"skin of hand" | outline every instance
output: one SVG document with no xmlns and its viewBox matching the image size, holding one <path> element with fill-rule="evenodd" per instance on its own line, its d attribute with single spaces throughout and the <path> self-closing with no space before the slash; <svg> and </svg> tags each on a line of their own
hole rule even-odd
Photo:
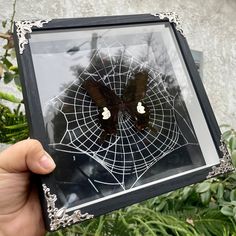
<svg viewBox="0 0 236 236">
<path fill-rule="evenodd" d="M 32 173 L 41 174 L 47 174 L 53 171 L 55 167 L 55 164 L 51 157 L 46 153 L 39 141 L 31 139 L 23 141 L 17 143 L 0 153 L 0 236 L 13 236 L 17 235 L 22 236 L 43 236 L 46 232 L 42 217 L 41 209 L 36 189 L 31 179 Z"/>
</svg>

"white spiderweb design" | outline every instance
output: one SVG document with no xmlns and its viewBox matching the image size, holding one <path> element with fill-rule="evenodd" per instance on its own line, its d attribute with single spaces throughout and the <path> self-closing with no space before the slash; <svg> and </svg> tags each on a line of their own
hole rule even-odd
<svg viewBox="0 0 236 236">
<path fill-rule="evenodd" d="M 96 50 L 90 60 L 89 66 L 82 70 L 78 70 L 78 78 L 58 95 L 49 102 L 56 111 L 63 116 L 66 122 L 66 129 L 59 142 L 50 144 L 58 151 L 72 153 L 72 155 L 82 154 L 94 160 L 109 172 L 112 177 L 109 182 L 98 179 L 94 179 L 94 183 L 109 185 L 118 185 L 124 190 L 132 188 L 138 185 L 138 182 L 147 171 L 160 160 L 172 152 L 190 143 L 183 133 L 178 125 L 176 118 L 176 114 L 182 117 L 183 122 L 187 123 L 185 120 L 174 107 L 175 97 L 169 94 L 165 86 L 165 79 L 163 74 L 144 63 L 127 51 L 120 52 L 116 54 L 110 52 L 109 47 L 102 51 Z M 141 132 L 137 131 L 134 126 L 134 120 L 127 112 L 119 113 L 119 119 L 117 127 L 117 134 L 108 136 L 105 141 L 101 145 L 100 137 L 103 131 L 100 127 L 98 116 L 98 108 L 87 93 L 82 86 L 82 82 L 90 78 L 100 81 L 115 92 L 118 96 L 122 96 L 124 90 L 127 83 L 133 76 L 133 71 L 139 72 L 143 70 L 147 71 L 149 75 L 146 97 L 142 100 L 150 110 L 150 125 L 153 129 L 147 129 Z M 189 131 L 194 135 L 194 131 L 188 125 Z"/>
</svg>

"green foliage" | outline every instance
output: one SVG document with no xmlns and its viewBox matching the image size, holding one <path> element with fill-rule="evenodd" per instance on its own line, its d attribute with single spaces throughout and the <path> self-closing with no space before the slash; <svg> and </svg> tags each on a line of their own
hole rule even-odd
<svg viewBox="0 0 236 236">
<path fill-rule="evenodd" d="M 231 235 L 235 228 L 231 220 L 216 209 L 212 210 L 200 210 L 194 206 L 191 209 L 178 211 L 166 211 L 162 212 L 156 211 L 156 209 L 151 207 L 150 200 L 141 204 L 137 204 L 127 208 L 94 219 L 71 227 L 69 228 L 52 233 L 48 233 L 48 236 L 71 235 L 83 235 L 89 236 L 96 235 L 107 236 L 105 235 L 121 236 L 125 235 L 130 236 L 140 236 L 145 235 L 149 236 L 162 235 L 194 236 L 205 235 L 205 236 L 212 235 L 220 236 L 225 235 Z M 151 200 L 155 202 L 155 199 Z"/>
<path fill-rule="evenodd" d="M 1 79 L 7 84 L 11 82 L 12 81 L 14 81 L 16 86 L 20 89 L 20 85 L 18 68 L 15 64 L 15 51 L 13 37 L 13 28 L 14 18 L 15 14 L 16 0 L 13 3 L 13 12 L 10 21 L 4 20 L 6 21 L 2 21 L 2 26 L 0 29 L 0 38 L 4 40 L 4 45 L 0 46 L 6 51 L 1 55 L 0 56 L 0 79 Z"/>
<path fill-rule="evenodd" d="M 25 115 L 20 109 L 22 105 L 23 101 L 12 94 L 7 93 L 0 91 L 0 143 L 14 143 L 18 141 L 22 140 L 28 137 L 29 133 L 28 126 Z M 2 28 L 0 28 L 0 38 L 4 39 L 2 47 L 5 51 L 0 57 L 0 80 L 7 84 L 14 81 L 13 85 L 21 91 L 21 86 L 20 84 L 18 67 L 14 64 L 16 63 L 15 56 L 15 52 L 13 38 L 12 34 L 15 11 L 16 0 L 15 0 L 13 4 L 13 12 L 11 20 L 2 22 Z M 16 107 L 13 109 L 11 109 L 5 105 L 4 106 L 3 100 L 15 104 L 10 107 Z"/>
<path fill-rule="evenodd" d="M 5 48 L 5 52 L 4 54 L 0 56 L 0 79 L 6 84 L 10 83 L 10 82 L 14 81 L 16 86 L 20 89 L 20 85 L 18 68 L 15 64 L 14 66 L 15 60 L 15 52 L 13 40 L 12 35 L 12 33 L 8 31 L 7 33 L 1 33 L 0 31 L 0 38 L 6 39 L 7 40 L 7 44 L 2 47 Z"/>
<path fill-rule="evenodd" d="M 226 128 L 226 130 L 223 135 L 223 137 L 226 143 L 229 148 L 234 166 L 236 167 L 236 130 L 235 130 L 231 128 L 227 125 L 223 125 L 224 128 Z"/>
<path fill-rule="evenodd" d="M 26 118 L 22 111 L 20 111 L 21 104 L 18 105 L 17 108 L 12 110 L 6 106 L 2 104 L 0 104 L 0 142 L 3 143 L 14 143 L 21 140 L 26 139 L 29 135 L 28 129 L 28 125 L 26 119 Z"/>
<path fill-rule="evenodd" d="M 0 91 L 0 99 L 8 101 L 14 103 L 21 103 L 22 101 L 22 100 L 16 97 L 12 94 L 6 93 Z"/>
</svg>

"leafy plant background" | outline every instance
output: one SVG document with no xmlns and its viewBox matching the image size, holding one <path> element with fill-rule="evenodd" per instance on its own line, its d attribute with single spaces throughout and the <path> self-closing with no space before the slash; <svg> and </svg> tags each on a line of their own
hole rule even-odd
<svg viewBox="0 0 236 236">
<path fill-rule="evenodd" d="M 236 172 L 215 178 L 168 193 L 149 200 L 96 218 L 68 228 L 47 234 L 47 236 L 77 236 L 81 235 L 86 236 L 112 235 L 117 236 L 139 236 L 143 235 L 148 236 L 163 235 L 190 236 L 194 235 L 199 236 L 209 236 L 213 235 L 220 236 L 236 236 Z M 0 143 L 4 143 L 11 144 L 26 138 L 29 136 L 28 126 L 25 114 L 21 109 L 24 105 L 24 101 L 13 94 L 7 93 L 0 91 Z M 13 11 L 12 18 L 8 21 L 3 21 L 0 30 L 0 36 L 3 40 L 2 48 L 0 56 L 0 79 L 6 84 L 11 84 L 21 91 L 18 69 L 15 58 L 15 53 L 12 35 L 16 0 L 13 6 Z M 222 125 L 223 133 L 223 137 L 228 147 L 232 157 L 234 165 L 236 165 L 236 131 L 227 125 Z M 6 101 L 10 102 L 10 106 L 6 105 Z"/>
</svg>

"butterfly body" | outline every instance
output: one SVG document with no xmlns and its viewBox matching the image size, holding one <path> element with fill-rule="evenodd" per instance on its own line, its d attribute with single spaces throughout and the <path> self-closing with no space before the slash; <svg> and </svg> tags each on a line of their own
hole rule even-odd
<svg viewBox="0 0 236 236">
<path fill-rule="evenodd" d="M 134 79 L 130 79 L 127 84 L 124 90 L 123 96 L 121 98 L 115 94 L 115 92 L 106 86 L 102 83 L 91 79 L 84 81 L 83 86 L 90 96 L 95 103 L 99 110 L 99 114 L 98 116 L 101 127 L 103 131 L 101 139 L 105 139 L 107 135 L 117 134 L 117 129 L 119 114 L 127 112 L 133 119 L 135 127 L 138 131 L 142 131 L 149 126 L 149 119 L 150 113 L 148 108 L 142 101 L 146 94 L 148 74 L 144 72 L 138 72 L 134 77 Z"/>
</svg>

